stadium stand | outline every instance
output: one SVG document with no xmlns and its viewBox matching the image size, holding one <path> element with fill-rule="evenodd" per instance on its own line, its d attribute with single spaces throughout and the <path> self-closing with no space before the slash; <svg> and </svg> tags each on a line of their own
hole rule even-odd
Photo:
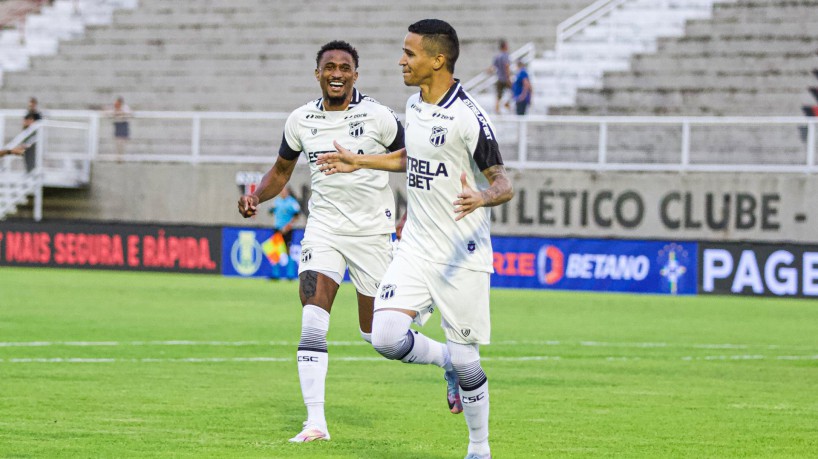
<svg viewBox="0 0 818 459">
<path fill-rule="evenodd" d="M 355 0 L 333 5 L 315 0 L 297 1 L 230 0 L 170 2 L 159 0 L 142 0 L 134 11 L 117 11 L 112 25 L 91 27 L 81 39 L 63 42 L 57 56 L 32 59 L 30 70 L 7 73 L 0 99 L 0 108 L 16 108 L 27 95 L 37 95 L 47 108 L 97 109 L 121 94 L 136 110 L 267 111 L 288 111 L 315 96 L 317 87 L 312 77 L 316 49 L 331 39 L 344 38 L 358 47 L 361 55 L 361 89 L 384 103 L 401 110 L 410 90 L 402 88 L 397 63 L 406 26 L 414 20 L 434 16 L 450 20 L 461 33 L 463 52 L 457 72 L 465 78 L 488 67 L 498 38 L 505 37 L 514 47 L 531 40 L 545 49 L 554 47 L 555 25 L 591 2 L 563 0 L 481 0 L 453 3 L 425 0 L 395 3 L 386 8 L 372 1 Z"/>
<path fill-rule="evenodd" d="M 577 115 L 801 115 L 801 105 L 807 102 L 805 90 L 811 83 L 810 72 L 815 65 L 815 50 L 818 45 L 818 0 L 738 0 L 733 3 L 717 3 L 712 19 L 689 21 L 684 37 L 661 39 L 657 53 L 637 55 L 631 60 L 631 70 L 606 73 L 601 89 L 584 89 L 579 92 L 576 105 L 551 110 L 552 114 Z"/>
<path fill-rule="evenodd" d="M 47 115 L 57 109 L 102 109 L 120 95 L 141 115 L 132 121 L 132 138 L 128 153 L 148 162 L 159 157 L 191 156 L 191 115 L 175 118 L 145 111 L 180 111 L 287 112 L 318 94 L 313 75 L 315 51 L 326 41 L 342 37 L 357 46 L 361 54 L 359 88 L 400 112 L 411 90 L 401 84 L 397 62 L 407 23 L 432 15 L 449 20 L 461 32 L 462 53 L 456 74 L 465 79 L 485 71 L 495 51 L 497 38 L 506 38 L 514 48 L 533 41 L 538 53 L 556 48 L 558 24 L 595 2 L 560 0 L 478 0 L 453 4 L 431 0 L 390 4 L 388 9 L 370 0 L 351 0 L 340 5 L 310 0 L 194 0 L 183 2 L 140 0 L 136 9 L 115 12 L 111 24 L 89 26 L 81 38 L 61 42 L 57 56 L 32 57 L 30 69 L 6 73 L 0 97 L 0 108 L 19 109 L 29 96 L 38 96 Z M 818 40 L 815 33 L 818 0 L 717 0 L 712 18 L 683 21 L 670 32 L 685 35 L 639 44 L 643 50 L 618 70 L 605 72 L 599 87 L 579 90 L 575 106 L 549 108 L 549 115 L 631 116 L 636 115 L 800 115 L 806 103 Z M 679 154 L 689 142 L 690 164 L 744 164 L 797 166 L 808 162 L 804 139 L 792 124 L 766 126 L 746 125 L 724 129 L 717 124 L 697 127 L 686 138 L 680 125 L 617 125 L 612 121 L 606 129 L 608 163 L 670 164 L 679 161 Z M 526 161 L 592 165 L 599 159 L 602 134 L 598 121 L 574 125 L 534 121 L 527 125 L 527 136 L 517 138 L 518 120 L 495 118 L 504 154 L 513 162 L 515 152 L 526 150 Z M 277 148 L 283 120 L 201 119 L 200 155 L 253 155 L 266 158 Z M 103 159 L 113 149 L 111 135 L 99 135 L 99 152 Z M 660 0 L 669 7 L 699 3 L 713 6 L 712 0 Z M 20 119 L 5 116 L 5 134 L 18 132 Z M 650 3 L 642 0 L 614 2 L 639 9 Z M 539 86 L 533 71 L 535 91 L 542 90 L 547 81 Z M 644 21 L 644 16 L 634 12 L 633 22 Z M 110 129 L 104 119 L 100 131 Z"/>
</svg>

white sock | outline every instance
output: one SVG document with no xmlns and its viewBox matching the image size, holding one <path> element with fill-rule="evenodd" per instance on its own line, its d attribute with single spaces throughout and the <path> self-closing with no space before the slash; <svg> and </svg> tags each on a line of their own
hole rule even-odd
<svg viewBox="0 0 818 459">
<path fill-rule="evenodd" d="M 386 357 L 395 360 L 400 360 L 405 363 L 424 364 L 433 364 L 444 368 L 448 362 L 448 352 L 445 344 L 430 339 L 424 335 L 409 328 L 412 319 L 409 315 L 396 311 L 380 311 L 375 313 L 373 320 L 373 326 L 372 343 L 376 350 Z"/>
<path fill-rule="evenodd" d="M 489 388 L 487 379 L 480 364 L 479 345 L 466 345 L 448 341 L 447 346 L 451 354 L 452 365 L 457 373 L 460 381 L 460 393 L 463 406 L 463 411 L 469 430 L 469 445 L 468 452 L 480 455 L 489 455 L 490 451 L 488 442 L 489 430 Z"/>
<path fill-rule="evenodd" d="M 469 431 L 469 442 L 468 453 L 472 453 L 480 455 L 486 455 L 490 454 L 490 450 L 488 441 L 489 431 L 489 393 L 487 380 L 483 385 L 474 390 L 465 390 L 461 387 L 460 392 L 463 404 L 463 411 Z"/>
<path fill-rule="evenodd" d="M 325 394 L 325 383 L 328 366 L 328 358 L 326 338 L 329 327 L 330 314 L 318 306 L 310 305 L 304 305 L 302 312 L 302 330 L 297 355 L 297 363 L 302 394 L 308 413 L 307 424 L 326 428 L 326 421 L 324 412 Z"/>
</svg>

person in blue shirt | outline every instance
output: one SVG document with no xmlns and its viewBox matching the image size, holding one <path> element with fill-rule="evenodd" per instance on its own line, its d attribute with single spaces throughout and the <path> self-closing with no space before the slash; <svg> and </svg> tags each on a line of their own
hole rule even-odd
<svg viewBox="0 0 818 459">
<path fill-rule="evenodd" d="M 293 223 L 297 220 L 301 210 L 300 206 L 297 200 L 292 196 L 290 187 L 285 186 L 277 197 L 272 200 L 272 205 L 270 212 L 274 218 L 274 230 L 281 233 L 288 250 L 289 250 L 292 239 L 292 235 Z"/>
<path fill-rule="evenodd" d="M 515 80 L 512 86 L 512 92 L 516 105 L 516 115 L 525 115 L 531 101 L 531 96 L 532 90 L 529 76 L 527 72 L 525 64 L 522 60 L 518 60 L 517 65 L 518 69 Z"/>
</svg>

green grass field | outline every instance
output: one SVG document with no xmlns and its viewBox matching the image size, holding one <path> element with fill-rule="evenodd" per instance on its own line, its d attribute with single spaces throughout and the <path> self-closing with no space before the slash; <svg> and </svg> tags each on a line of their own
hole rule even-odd
<svg viewBox="0 0 818 459">
<path fill-rule="evenodd" d="M 332 441 L 297 445 L 288 443 L 305 418 L 294 357 L 301 326 L 296 283 L 190 275 L 6 268 L 0 269 L 0 457 L 65 458 L 89 457 L 258 458 L 463 458 L 467 447 L 464 417 L 448 414 L 441 370 L 386 361 L 358 337 L 352 285 L 343 285 L 332 316 L 326 407 Z M 493 344 L 481 349 L 491 386 L 491 439 L 494 458 L 656 457 L 818 457 L 818 302 L 737 297 L 670 297 L 499 290 L 492 292 Z M 439 321 L 433 318 L 423 332 L 442 339 Z"/>
</svg>

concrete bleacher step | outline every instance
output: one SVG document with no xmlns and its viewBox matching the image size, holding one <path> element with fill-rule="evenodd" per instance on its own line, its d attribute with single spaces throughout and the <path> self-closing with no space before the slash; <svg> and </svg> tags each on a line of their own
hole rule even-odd
<svg viewBox="0 0 818 459">
<path fill-rule="evenodd" d="M 800 105 L 809 102 L 806 87 L 812 83 L 808 71 L 815 67 L 815 52 L 818 48 L 818 15 L 818 1 L 756 0 L 738 0 L 733 2 L 716 3 L 713 17 L 708 20 L 697 19 L 689 22 L 684 36 L 659 39 L 656 54 L 638 54 L 630 60 L 630 69 L 606 74 L 602 88 L 581 89 L 577 94 L 577 105 L 573 107 L 555 108 L 551 114 L 613 114 L 618 115 L 641 114 L 738 115 L 801 115 Z"/>
<path fill-rule="evenodd" d="M 418 0 L 409 4 L 394 3 L 387 8 L 367 0 L 352 0 L 341 5 L 327 3 L 316 9 L 315 4 L 292 0 L 193 0 L 182 2 L 169 2 L 162 0 L 141 0 L 137 9 L 119 11 L 113 15 L 111 26 L 90 26 L 84 37 L 61 43 L 60 55 L 30 59 L 31 70 L 12 77 L 0 95 L 0 107 L 17 107 L 20 94 L 37 93 L 47 108 L 90 108 L 110 104 L 113 96 L 122 94 L 133 108 L 155 110 L 287 110 L 317 93 L 318 88 L 311 74 L 317 49 L 325 42 L 340 37 L 353 43 L 361 53 L 361 84 L 367 84 L 365 91 L 383 93 L 374 95 L 392 107 L 402 107 L 409 92 L 402 85 L 397 62 L 408 23 L 428 15 L 449 18 L 458 29 L 463 47 L 457 75 L 466 76 L 481 71 L 488 66 L 498 38 L 505 37 L 513 44 L 535 40 L 543 49 L 554 46 L 556 24 L 589 4 L 593 0 L 511 0 L 500 2 L 489 0 L 453 3 L 434 0 Z M 236 74 L 243 86 L 254 88 L 264 86 L 280 88 L 273 97 L 255 95 L 255 101 L 234 95 L 236 82 L 224 82 L 220 76 Z M 157 94 L 150 94 L 141 85 L 158 86 Z M 191 80 L 205 80 L 188 91 Z M 165 90 L 172 86 L 178 87 L 173 93 Z"/>
</svg>

